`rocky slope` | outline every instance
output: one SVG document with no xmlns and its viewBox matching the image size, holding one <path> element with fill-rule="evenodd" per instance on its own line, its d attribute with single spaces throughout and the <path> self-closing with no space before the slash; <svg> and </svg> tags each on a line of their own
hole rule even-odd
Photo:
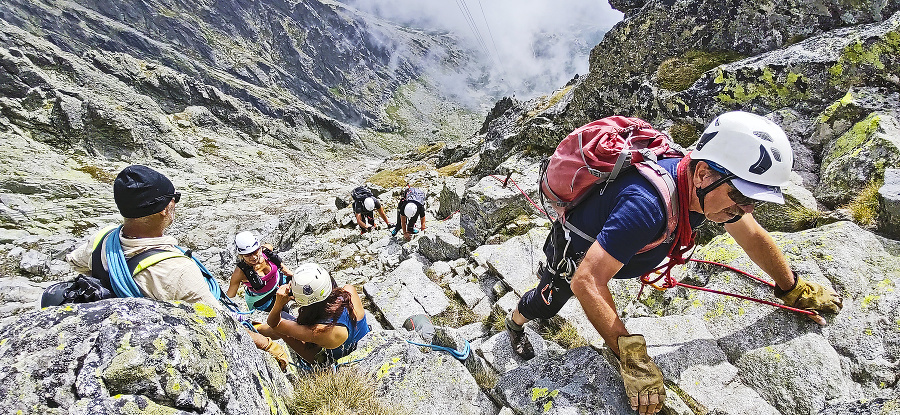
<svg viewBox="0 0 900 415">
<path fill-rule="evenodd" d="M 636 281 L 618 281 L 610 287 L 629 330 L 643 333 L 667 380 L 666 414 L 893 414 L 900 410 L 900 164 L 900 65 L 900 4 L 886 1 L 673 1 L 613 2 L 627 15 L 593 51 L 592 70 L 551 95 L 524 102 L 509 97 L 498 102 L 471 141 L 423 146 L 384 160 L 360 154 L 358 139 L 373 137 L 336 121 L 332 136 L 304 124 L 283 123 L 258 106 L 245 107 L 229 89 L 199 76 L 183 77 L 179 64 L 156 63 L 101 48 L 77 54 L 9 24 L 0 27 L 0 157 L 4 162 L 0 275 L 0 406 L 5 412 L 122 414 L 154 410 L 187 413 L 285 413 L 293 371 L 285 375 L 235 331 L 232 319 L 189 306 L 128 299 L 34 311 L 33 303 L 44 286 L 72 275 L 62 256 L 103 224 L 116 223 L 109 178 L 129 162 L 144 162 L 161 168 L 185 194 L 172 232 L 223 279 L 234 267 L 233 234 L 250 229 L 276 244 L 289 264 L 318 260 L 341 282 L 355 284 L 364 292 L 374 331 L 349 358 L 351 368 L 373 374 L 381 396 L 412 412 L 508 414 L 633 413 L 624 399 L 617 367 L 574 299 L 555 319 L 526 326 L 539 355 L 526 363 L 513 356 L 498 321 L 533 284 L 548 223 L 521 194 L 536 200 L 538 163 L 569 130 L 594 118 L 621 112 L 645 117 L 689 145 L 713 115 L 733 108 L 761 113 L 785 126 L 798 159 L 787 206 L 761 209 L 759 215 L 798 272 L 843 294 L 845 307 L 823 327 L 797 315 L 760 304 L 682 289 L 638 294 Z M 351 187 L 368 180 L 390 214 L 406 182 L 429 189 L 428 228 L 408 243 L 382 230 L 362 236 L 353 228 L 346 200 Z M 686 282 L 776 301 L 768 288 L 711 266 L 688 266 L 678 276 Z M 406 316 L 420 313 L 430 314 L 441 329 L 433 341 L 462 350 L 468 341 L 473 352 L 463 361 L 407 343 L 417 336 L 400 328 Z M 722 231 L 711 226 L 695 256 L 762 274 Z M 182 79 L 180 93 L 207 100 L 170 112 L 148 85 L 171 85 Z M 24 11 L 36 3 L 9 3 Z"/>
</svg>

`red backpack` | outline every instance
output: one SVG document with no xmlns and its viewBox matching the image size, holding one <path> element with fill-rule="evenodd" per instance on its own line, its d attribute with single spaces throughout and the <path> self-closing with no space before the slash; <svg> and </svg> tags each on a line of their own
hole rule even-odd
<svg viewBox="0 0 900 415">
<path fill-rule="evenodd" d="M 613 181 L 626 169 L 635 168 L 653 184 L 665 202 L 667 215 L 667 229 L 661 237 L 638 252 L 644 252 L 657 246 L 673 237 L 677 224 L 678 210 L 675 183 L 671 175 L 655 162 L 661 158 L 685 156 L 683 150 L 666 135 L 656 130 L 648 123 L 640 119 L 620 116 L 611 116 L 587 124 L 573 131 L 560 143 L 552 156 L 541 165 L 540 193 L 550 201 L 564 226 L 589 241 L 595 240 L 567 222 L 566 215 L 600 186 L 599 195 L 604 192 L 608 183 Z"/>
</svg>

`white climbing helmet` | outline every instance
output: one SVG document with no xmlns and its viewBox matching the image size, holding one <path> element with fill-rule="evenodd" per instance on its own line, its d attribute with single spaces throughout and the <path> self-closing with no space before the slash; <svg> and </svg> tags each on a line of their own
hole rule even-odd
<svg viewBox="0 0 900 415">
<path fill-rule="evenodd" d="M 418 207 L 415 203 L 411 202 L 407 202 L 404 207 L 403 211 L 403 215 L 408 218 L 413 218 L 411 217 L 415 216 L 418 211 Z"/>
<path fill-rule="evenodd" d="M 248 231 L 238 233 L 235 237 L 235 243 L 238 253 L 244 255 L 252 253 L 259 249 L 260 245 L 259 241 L 252 233 Z"/>
<path fill-rule="evenodd" d="M 291 286 L 292 293 L 297 304 L 301 306 L 305 306 L 323 301 L 329 296 L 332 291 L 332 283 L 328 272 L 318 264 L 314 263 L 304 263 L 299 266 L 292 277 Z"/>
<path fill-rule="evenodd" d="M 368 211 L 374 211 L 374 210 L 376 206 L 375 199 L 372 197 L 368 197 L 364 199 L 363 204 L 364 208 Z"/>
<path fill-rule="evenodd" d="M 715 163 L 719 167 L 737 176 L 731 181 L 735 188 L 748 197 L 766 202 L 784 203 L 781 187 L 789 182 L 793 160 L 793 153 L 788 139 L 782 128 L 767 118 L 755 114 L 739 111 L 723 113 L 712 121 L 706 129 L 696 145 L 696 149 L 691 153 L 691 158 Z"/>
</svg>

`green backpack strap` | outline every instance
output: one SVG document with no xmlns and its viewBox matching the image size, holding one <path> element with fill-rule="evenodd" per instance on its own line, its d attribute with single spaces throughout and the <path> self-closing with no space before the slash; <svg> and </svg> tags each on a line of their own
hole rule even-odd
<svg viewBox="0 0 900 415">
<path fill-rule="evenodd" d="M 157 248 L 153 248 L 139 253 L 133 256 L 126 261 L 132 277 L 150 266 L 167 259 L 178 257 L 185 257 L 184 253 Z"/>
</svg>

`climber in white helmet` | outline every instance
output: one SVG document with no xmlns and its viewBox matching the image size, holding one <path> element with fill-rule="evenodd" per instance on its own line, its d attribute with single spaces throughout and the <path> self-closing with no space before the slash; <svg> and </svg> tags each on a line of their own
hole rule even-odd
<svg viewBox="0 0 900 415">
<path fill-rule="evenodd" d="M 350 193 L 353 200 L 352 205 L 356 222 L 361 230 L 361 234 L 377 229 L 377 225 L 374 216 L 374 212 L 377 211 L 388 229 L 394 225 L 389 223 L 385 212 L 380 202 L 368 187 L 364 186 L 359 186 Z"/>
<path fill-rule="evenodd" d="M 415 220 L 420 219 L 420 229 L 425 229 L 425 212 L 426 194 L 423 190 L 416 187 L 409 187 L 404 192 L 403 196 L 399 202 L 397 208 L 397 224 L 391 233 L 394 237 L 398 231 L 402 229 L 405 240 L 410 240 L 412 234 L 419 233 L 415 226 Z"/>
<path fill-rule="evenodd" d="M 567 245 L 545 244 L 547 259 L 538 272 L 540 280 L 536 288 L 525 293 L 506 321 L 512 349 L 523 359 L 534 357 L 534 350 L 522 326 L 531 319 L 553 317 L 574 294 L 589 320 L 610 348 L 620 359 L 620 368 L 627 395 L 633 408 L 642 414 L 657 413 L 666 399 L 662 373 L 649 356 L 643 335 L 629 333 L 619 315 L 608 284 L 611 279 L 635 278 L 650 272 L 665 259 L 674 242 L 667 240 L 646 250 L 642 249 L 667 232 L 667 203 L 654 186 L 635 169 L 620 175 L 601 192 L 594 193 L 569 212 L 566 221 L 588 236 L 568 239 L 557 237 L 550 240 L 565 241 Z M 720 223 L 755 263 L 776 282 L 775 295 L 792 307 L 836 314 L 842 308 L 842 300 L 833 290 L 796 274 L 772 238 L 753 218 L 754 207 L 762 202 L 784 203 L 782 188 L 790 179 L 793 155 L 787 136 L 779 126 L 762 116 L 738 111 L 723 114 L 714 119 L 698 140 L 695 150 L 682 158 L 663 158 L 656 164 L 675 180 L 675 194 L 672 198 L 688 211 L 681 210 L 678 229 L 694 230 L 705 220 Z M 551 231 L 551 236 L 565 233 L 558 220 Z M 572 264 L 563 270 L 545 264 Z"/>
</svg>

